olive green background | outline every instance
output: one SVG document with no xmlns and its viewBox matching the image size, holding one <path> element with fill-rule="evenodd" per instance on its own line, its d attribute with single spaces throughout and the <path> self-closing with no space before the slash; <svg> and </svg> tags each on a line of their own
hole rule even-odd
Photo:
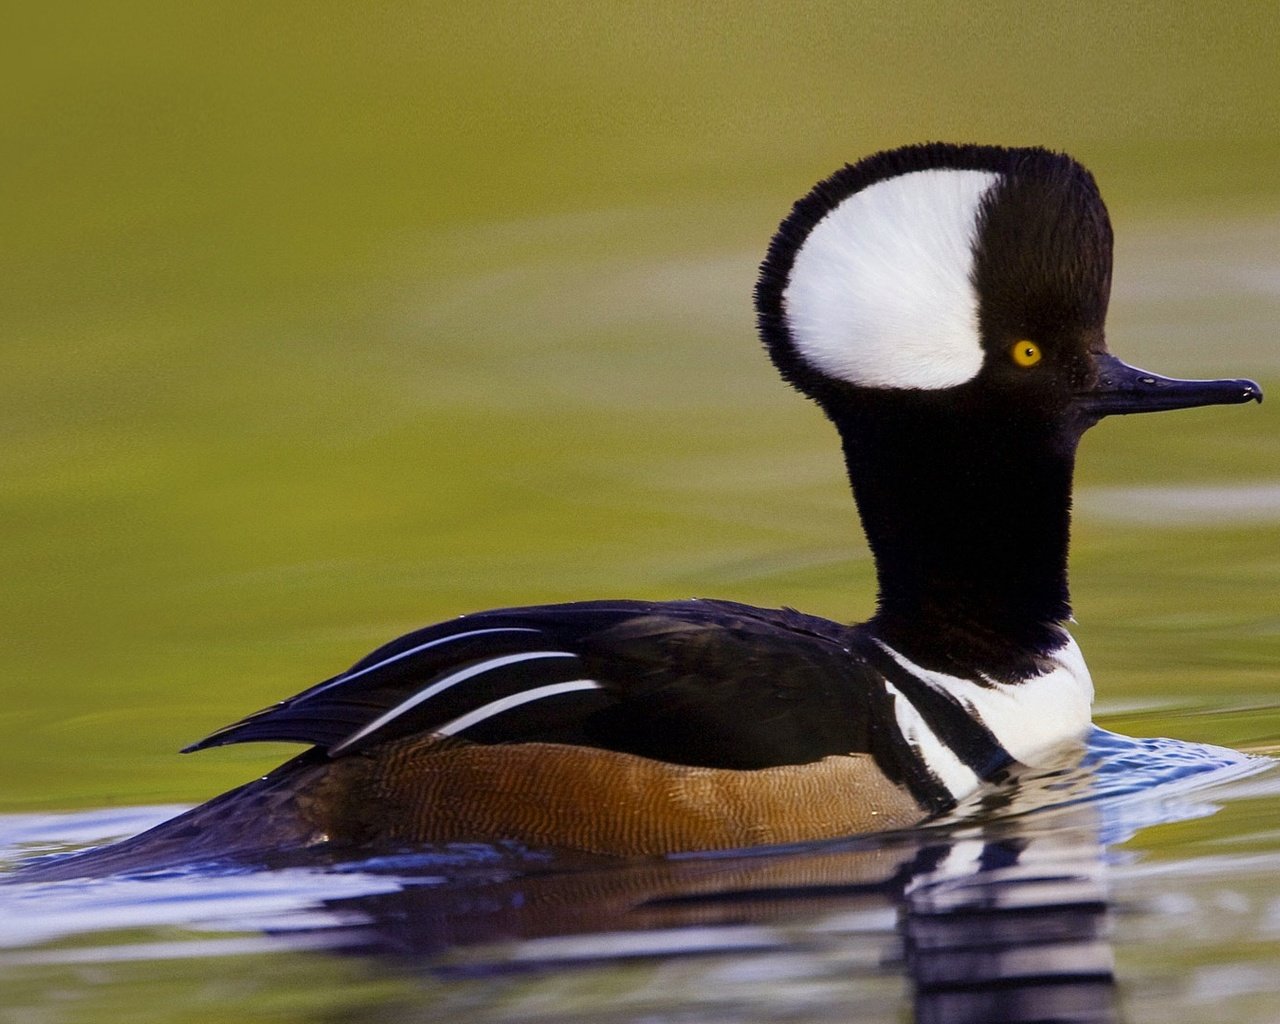
<svg viewBox="0 0 1280 1024">
<path fill-rule="evenodd" d="M 0 295 L 0 617 L 0 811 L 200 799 L 275 764 L 285 748 L 231 748 L 181 760 L 172 752 L 222 723 L 331 674 L 397 632 L 480 607 L 609 596 L 721 596 L 857 619 L 871 610 L 870 565 L 844 484 L 834 435 L 815 410 L 780 384 L 754 341 L 750 297 L 756 260 L 792 200 L 840 164 L 884 147 L 931 138 L 1050 146 L 1072 152 L 1098 175 L 1119 236 L 1111 337 L 1117 353 L 1163 372 L 1280 377 L 1280 61 L 1280 15 L 1271 4 L 964 4 L 73 4 L 17 15 L 0 42 Z M 1109 725 L 1268 750 L 1277 745 L 1280 513 L 1174 523 L 1108 514 L 1129 486 L 1269 485 L 1280 478 L 1276 404 L 1107 422 L 1086 442 L 1073 577 L 1080 629 Z"/>
</svg>

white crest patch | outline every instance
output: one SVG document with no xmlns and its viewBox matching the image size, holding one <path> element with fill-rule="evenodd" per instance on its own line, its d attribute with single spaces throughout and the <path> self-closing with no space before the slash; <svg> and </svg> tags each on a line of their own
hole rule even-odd
<svg viewBox="0 0 1280 1024">
<path fill-rule="evenodd" d="M 983 196 L 1000 178 L 996 173 L 970 170 L 932 169 L 912 172 L 873 184 L 847 198 L 819 221 L 797 251 L 783 298 L 786 320 L 798 354 L 819 372 L 858 385 L 897 388 L 934 389 L 953 387 L 972 379 L 981 369 L 983 358 L 978 322 L 978 299 L 971 278 L 978 209 Z"/>
</svg>

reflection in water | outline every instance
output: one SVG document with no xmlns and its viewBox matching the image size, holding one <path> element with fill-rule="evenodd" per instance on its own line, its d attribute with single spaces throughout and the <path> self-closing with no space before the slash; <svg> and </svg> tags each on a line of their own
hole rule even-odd
<svg viewBox="0 0 1280 1024">
<path fill-rule="evenodd" d="M 1102 849 L 1089 809 L 1079 812 L 1080 822 L 1036 838 L 986 836 L 956 844 L 948 859 L 973 857 L 952 875 L 944 869 L 908 888 L 901 905 L 907 967 L 913 982 L 918 1024 L 1006 1021 L 1110 1021 L 1116 1019 L 1112 952 L 1106 939 L 1108 906 L 1103 875 Z"/>
<path fill-rule="evenodd" d="M 629 1020 L 667 1013 L 704 1020 L 771 1021 L 804 1004 L 808 1020 L 899 1020 L 904 980 L 920 1022 L 1117 1021 L 1105 850 L 1146 825 L 1211 813 L 1201 794 L 1210 781 L 1234 778 L 1265 764 L 1218 748 L 1120 737 L 1095 729 L 1083 763 L 1026 776 L 929 828 L 794 847 L 621 862 L 490 846 L 395 853 L 352 861 L 281 858 L 275 864 L 163 871 L 121 878 L 0 886 L 0 944 L 19 949 L 0 958 L 0 969 L 218 954 L 305 951 L 413 979 L 427 989 L 420 1001 L 396 1005 L 397 1019 L 430 1021 L 459 1011 L 472 1020 Z M 256 934 L 185 944 L 162 930 L 154 941 L 132 946 L 140 929 L 170 927 Z M 596 978 L 601 993 L 583 1003 L 567 996 L 582 979 Z M 538 1014 L 506 998 L 538 985 Z M 103 943 L 48 944 L 60 936 L 82 936 L 96 929 L 104 932 Z M 636 987 L 626 964 L 652 969 L 652 980 Z M 382 1019 L 385 1006 L 371 1005 L 348 1019 Z"/>
<path fill-rule="evenodd" d="M 1060 817 L 1051 830 L 1033 835 L 1004 821 L 783 853 L 698 857 L 566 873 L 536 873 L 479 885 L 407 887 L 398 891 L 331 901 L 327 907 L 365 922 L 347 952 L 391 955 L 447 975 L 475 978 L 536 969 L 550 971 L 627 957 L 733 953 L 746 954 L 801 948 L 814 960 L 842 947 L 841 934 L 851 929 L 877 944 L 874 958 L 863 952 L 850 960 L 849 970 L 903 971 L 911 981 L 918 1022 L 1114 1021 L 1112 954 L 1105 940 L 1107 911 L 1096 813 L 1087 805 Z M 843 1019 L 858 1006 L 829 1006 L 821 1019 Z"/>
</svg>

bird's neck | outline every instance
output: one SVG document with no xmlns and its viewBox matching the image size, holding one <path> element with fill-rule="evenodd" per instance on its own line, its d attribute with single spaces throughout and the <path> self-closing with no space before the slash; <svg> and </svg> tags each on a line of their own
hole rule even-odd
<svg viewBox="0 0 1280 1024">
<path fill-rule="evenodd" d="M 1017 680 L 1042 669 L 1046 655 L 1065 641 L 1063 626 L 1070 616 L 1067 564 L 1075 439 L 1055 437 L 1033 424 L 1003 423 L 996 417 L 982 418 L 965 431 L 948 430 L 945 416 L 932 423 L 928 414 L 896 417 L 885 415 L 833 417 L 842 436 L 851 483 L 875 561 L 879 591 L 877 613 L 871 625 L 879 637 L 918 664 L 953 673 L 983 672 L 997 678 Z"/>
</svg>

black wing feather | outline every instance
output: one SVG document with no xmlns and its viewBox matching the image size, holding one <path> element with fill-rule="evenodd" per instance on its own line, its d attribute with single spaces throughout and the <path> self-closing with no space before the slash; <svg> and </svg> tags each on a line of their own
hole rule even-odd
<svg viewBox="0 0 1280 1024">
<path fill-rule="evenodd" d="M 338 755 L 411 734 L 436 731 L 479 709 L 492 712 L 460 735 L 477 742 L 568 742 L 622 751 L 677 763 L 748 769 L 811 761 L 835 753 L 876 752 L 881 759 L 885 740 L 874 736 L 872 722 L 892 711 L 882 685 L 861 654 L 857 630 L 789 610 L 768 610 L 718 601 L 596 602 L 498 610 L 466 616 L 410 633 L 373 652 L 344 673 L 214 733 L 188 750 L 245 741 L 274 740 L 309 742 Z M 506 709 L 506 703 L 543 686 L 551 695 Z"/>
</svg>

